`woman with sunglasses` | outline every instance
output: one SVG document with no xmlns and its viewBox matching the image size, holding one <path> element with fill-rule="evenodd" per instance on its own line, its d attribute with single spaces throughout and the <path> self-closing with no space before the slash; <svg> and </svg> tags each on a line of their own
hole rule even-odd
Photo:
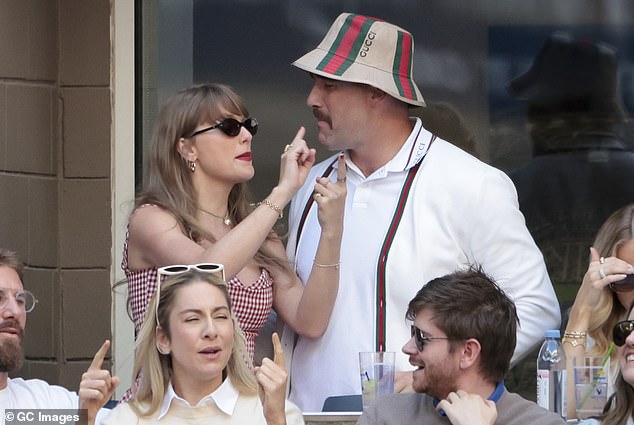
<svg viewBox="0 0 634 425">
<path fill-rule="evenodd" d="M 616 377 L 618 369 L 617 355 L 611 346 L 613 329 L 616 323 L 625 318 L 627 310 L 634 300 L 634 229 L 634 204 L 629 204 L 616 211 L 606 220 L 597 233 L 591 252 L 591 260 L 570 312 L 568 321 L 562 341 L 567 360 L 568 370 L 567 402 L 568 418 L 576 418 L 574 393 L 573 368 L 574 363 L 582 364 L 584 356 L 611 357 L 611 376 Z"/>
<path fill-rule="evenodd" d="M 192 269 L 169 276 L 161 283 L 161 291 L 151 298 L 149 309 L 158 313 L 147 315 L 138 334 L 134 373 L 143 371 L 140 386 L 132 400 L 118 405 L 102 423 L 119 425 L 160 423 L 165 424 L 197 424 L 202 423 L 271 425 L 304 424 L 302 414 L 296 406 L 285 400 L 287 374 L 285 370 L 282 350 L 276 333 L 273 337 L 275 352 L 274 360 L 265 358 L 260 367 L 250 370 L 244 360 L 246 353 L 245 341 L 232 310 L 232 304 L 225 283 L 218 274 Z"/>
<path fill-rule="evenodd" d="M 628 315 L 628 320 L 623 321 L 614 326 L 612 334 L 614 343 L 618 348 L 618 355 L 619 371 L 615 383 L 615 391 L 608 400 L 604 409 L 603 413 L 594 419 L 581 420 L 580 425 L 634 425 L 634 321 L 634 313 L 631 306 Z"/>
<path fill-rule="evenodd" d="M 259 124 L 249 114 L 241 98 L 228 86 L 217 84 L 202 84 L 186 88 L 169 99 L 159 112 L 148 154 L 143 187 L 130 218 L 122 266 L 126 274 L 133 319 L 138 334 L 149 300 L 156 290 L 159 268 L 172 264 L 219 263 L 224 265 L 229 291 L 239 323 L 246 335 L 249 359 L 253 360 L 256 337 L 274 307 L 282 319 L 302 335 L 315 338 L 325 331 L 337 293 L 339 255 L 346 190 L 344 173 L 336 182 L 323 178 L 315 182 L 315 195 L 322 231 L 312 275 L 304 288 L 287 258 L 283 244 L 272 228 L 283 215 L 283 209 L 303 183 L 315 159 L 315 150 L 309 148 L 303 139 L 305 131 L 303 126 L 282 154 L 279 181 L 266 198 L 255 204 L 250 203 L 246 184 L 254 175 L 251 145 Z"/>
</svg>

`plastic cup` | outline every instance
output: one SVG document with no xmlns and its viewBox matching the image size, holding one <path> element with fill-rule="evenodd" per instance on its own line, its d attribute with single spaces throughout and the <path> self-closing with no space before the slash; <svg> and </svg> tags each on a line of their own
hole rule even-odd
<svg viewBox="0 0 634 425">
<path fill-rule="evenodd" d="M 608 396 L 609 371 L 610 367 L 608 358 L 603 365 L 604 359 L 600 357 L 585 357 L 582 365 L 574 364 L 574 373 L 575 398 L 577 418 L 584 419 L 601 413 L 607 401 Z"/>
<path fill-rule="evenodd" d="M 386 394 L 390 394 L 394 392 L 395 365 L 395 352 L 359 352 L 360 375 L 362 392 L 362 401 L 364 410 L 369 406 L 374 403 L 377 397 Z"/>
</svg>

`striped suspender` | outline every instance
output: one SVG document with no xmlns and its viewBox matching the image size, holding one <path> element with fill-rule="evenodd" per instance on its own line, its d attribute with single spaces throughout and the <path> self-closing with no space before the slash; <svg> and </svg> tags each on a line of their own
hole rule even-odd
<svg viewBox="0 0 634 425">
<path fill-rule="evenodd" d="M 420 167 L 422 160 L 413 166 L 409 171 L 402 188 L 397 204 L 395 212 L 385 237 L 379 256 L 377 267 L 376 306 L 377 315 L 376 332 L 376 351 L 385 351 L 386 343 L 386 272 L 388 256 L 397 229 L 400 223 L 412 184 L 415 176 Z"/>
</svg>

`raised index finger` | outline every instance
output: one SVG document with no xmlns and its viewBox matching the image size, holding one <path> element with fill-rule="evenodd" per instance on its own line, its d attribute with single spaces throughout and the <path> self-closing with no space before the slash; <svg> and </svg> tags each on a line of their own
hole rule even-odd
<svg viewBox="0 0 634 425">
<path fill-rule="evenodd" d="M 306 131 L 305 127 L 301 125 L 296 134 L 292 143 L 297 140 L 301 140 L 304 138 Z"/>
<path fill-rule="evenodd" d="M 342 151 L 339 155 L 338 159 L 337 178 L 337 182 L 345 182 L 346 180 L 346 167 L 345 156 L 343 152 Z"/>
<path fill-rule="evenodd" d="M 590 248 L 591 256 L 591 261 L 599 261 L 600 259 L 600 257 L 598 251 L 593 247 Z"/>
<path fill-rule="evenodd" d="M 278 334 L 275 331 L 272 335 L 272 340 L 274 351 L 274 358 L 273 360 L 276 365 L 285 370 L 286 370 L 285 365 L 285 361 L 284 354 Z"/>
<path fill-rule="evenodd" d="M 95 355 L 90 366 L 87 370 L 101 370 L 103 362 L 108 351 L 110 346 L 110 340 L 105 340 L 100 348 Z"/>
</svg>

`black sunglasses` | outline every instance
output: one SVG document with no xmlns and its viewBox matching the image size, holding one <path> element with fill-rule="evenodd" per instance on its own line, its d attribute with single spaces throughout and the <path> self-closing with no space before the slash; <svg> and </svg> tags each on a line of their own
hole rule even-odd
<svg viewBox="0 0 634 425">
<path fill-rule="evenodd" d="M 189 137 L 190 138 L 205 132 L 218 128 L 228 136 L 233 137 L 237 136 L 240 132 L 241 127 L 246 128 L 252 135 L 256 134 L 258 127 L 258 122 L 254 117 L 250 117 L 241 122 L 233 118 L 225 118 L 219 123 L 193 132 Z"/>
<path fill-rule="evenodd" d="M 425 336 L 424 332 L 420 329 L 415 326 L 416 325 L 411 325 L 411 335 L 415 340 L 416 346 L 419 351 L 423 351 L 425 345 L 428 341 L 438 339 L 451 339 L 448 337 L 437 337 Z"/>
<path fill-rule="evenodd" d="M 617 323 L 613 329 L 613 341 L 616 346 L 622 346 L 625 344 L 626 340 L 630 334 L 634 331 L 634 320 L 628 320 Z"/>
</svg>

